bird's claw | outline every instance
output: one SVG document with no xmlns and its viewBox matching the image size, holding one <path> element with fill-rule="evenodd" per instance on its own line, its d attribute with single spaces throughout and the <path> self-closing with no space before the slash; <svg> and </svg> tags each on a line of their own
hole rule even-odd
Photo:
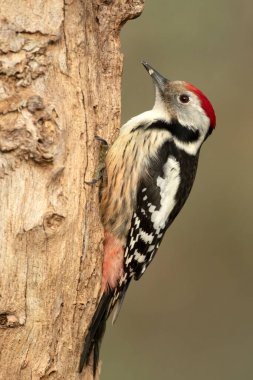
<svg viewBox="0 0 253 380">
<path fill-rule="evenodd" d="M 105 168 L 105 160 L 106 154 L 109 148 L 109 145 L 107 141 L 101 137 L 96 135 L 95 134 L 95 139 L 100 142 L 101 146 L 100 147 L 99 161 L 95 177 L 90 181 L 83 180 L 86 185 L 94 185 L 102 179 L 104 174 Z"/>
<path fill-rule="evenodd" d="M 101 146 L 108 147 L 109 149 L 109 145 L 107 141 L 101 137 L 97 135 L 95 135 L 95 139 L 101 143 L 103 145 Z"/>
</svg>

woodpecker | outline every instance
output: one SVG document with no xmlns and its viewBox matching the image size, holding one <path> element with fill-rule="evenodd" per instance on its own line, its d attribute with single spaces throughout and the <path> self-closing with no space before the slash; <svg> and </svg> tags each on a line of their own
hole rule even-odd
<svg viewBox="0 0 253 380">
<path fill-rule="evenodd" d="M 103 188 L 101 198 L 101 217 L 104 228 L 104 257 L 100 300 L 87 332 L 79 366 L 80 373 L 88 363 L 91 356 L 93 356 L 93 374 L 95 378 L 99 357 L 99 348 L 105 330 L 107 317 L 113 312 L 113 323 L 116 319 L 126 292 L 132 279 L 139 280 L 154 257 L 166 231 L 180 211 L 189 195 L 195 178 L 198 162 L 200 149 L 203 143 L 215 128 L 216 120 L 215 112 L 208 98 L 197 88 L 188 82 L 180 81 L 172 81 L 165 78 L 147 63 L 143 62 L 144 66 L 153 80 L 155 87 L 155 103 L 152 109 L 132 118 L 121 128 L 119 136 L 108 151 L 105 162 L 107 175 Z"/>
</svg>

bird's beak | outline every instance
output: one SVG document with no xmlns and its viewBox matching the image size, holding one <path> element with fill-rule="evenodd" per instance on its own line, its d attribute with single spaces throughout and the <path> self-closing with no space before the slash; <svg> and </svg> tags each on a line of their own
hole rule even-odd
<svg viewBox="0 0 253 380">
<path fill-rule="evenodd" d="M 143 61 L 142 62 L 142 63 L 146 70 L 147 70 L 149 74 L 152 78 L 154 82 L 156 87 L 158 88 L 161 93 L 162 94 L 163 94 L 166 86 L 167 83 L 168 85 L 169 80 L 164 77 L 153 68 L 147 63 Z"/>
</svg>

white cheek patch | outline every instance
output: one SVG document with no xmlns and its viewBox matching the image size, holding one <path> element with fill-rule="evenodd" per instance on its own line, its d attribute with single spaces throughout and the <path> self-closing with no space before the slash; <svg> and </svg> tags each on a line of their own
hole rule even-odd
<svg viewBox="0 0 253 380">
<path fill-rule="evenodd" d="M 160 209 L 153 211 L 151 216 L 151 220 L 153 224 L 156 231 L 165 228 L 166 223 L 170 214 L 174 207 L 176 203 L 176 199 L 175 199 L 180 183 L 180 166 L 178 161 L 171 155 L 164 166 L 164 178 L 160 177 L 157 178 L 157 185 L 160 189 L 161 203 Z"/>
<path fill-rule="evenodd" d="M 177 114 L 177 118 L 179 123 L 186 128 L 188 128 L 199 131 L 199 136 L 198 140 L 189 143 L 181 141 L 174 137 L 174 141 L 177 147 L 183 150 L 187 153 L 191 155 L 196 155 L 200 148 L 204 140 L 209 129 L 210 121 L 203 110 L 200 103 L 199 99 L 193 94 L 191 94 L 192 101 L 187 105 L 185 105 L 178 109 Z"/>
<path fill-rule="evenodd" d="M 177 118 L 180 124 L 184 126 L 186 126 L 193 129 L 198 129 L 201 135 L 206 133 L 208 131 L 210 123 L 209 119 L 206 115 L 205 113 L 199 105 L 192 106 L 188 105 L 190 106 L 186 106 L 185 109 L 181 110 L 181 108 L 177 113 Z"/>
</svg>

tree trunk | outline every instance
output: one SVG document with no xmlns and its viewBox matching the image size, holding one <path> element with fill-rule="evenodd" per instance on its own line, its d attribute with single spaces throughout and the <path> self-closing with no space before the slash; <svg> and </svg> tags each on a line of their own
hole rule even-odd
<svg viewBox="0 0 253 380">
<path fill-rule="evenodd" d="M 97 134 L 111 141 L 118 131 L 120 118 L 120 90 L 122 67 L 122 56 L 120 52 L 119 31 L 126 20 L 136 17 L 141 13 L 144 0 L 41 0 L 34 1 L 18 0 L 10 1 L 0 0 L 0 198 L 1 202 L 0 249 L 0 380 L 51 379 L 72 380 L 91 377 L 87 371 L 85 376 L 79 375 L 77 369 L 85 332 L 94 311 L 100 289 L 103 233 L 99 218 L 98 188 L 85 185 L 83 181 L 92 179 L 96 168 L 99 146 L 93 136 Z"/>
</svg>

